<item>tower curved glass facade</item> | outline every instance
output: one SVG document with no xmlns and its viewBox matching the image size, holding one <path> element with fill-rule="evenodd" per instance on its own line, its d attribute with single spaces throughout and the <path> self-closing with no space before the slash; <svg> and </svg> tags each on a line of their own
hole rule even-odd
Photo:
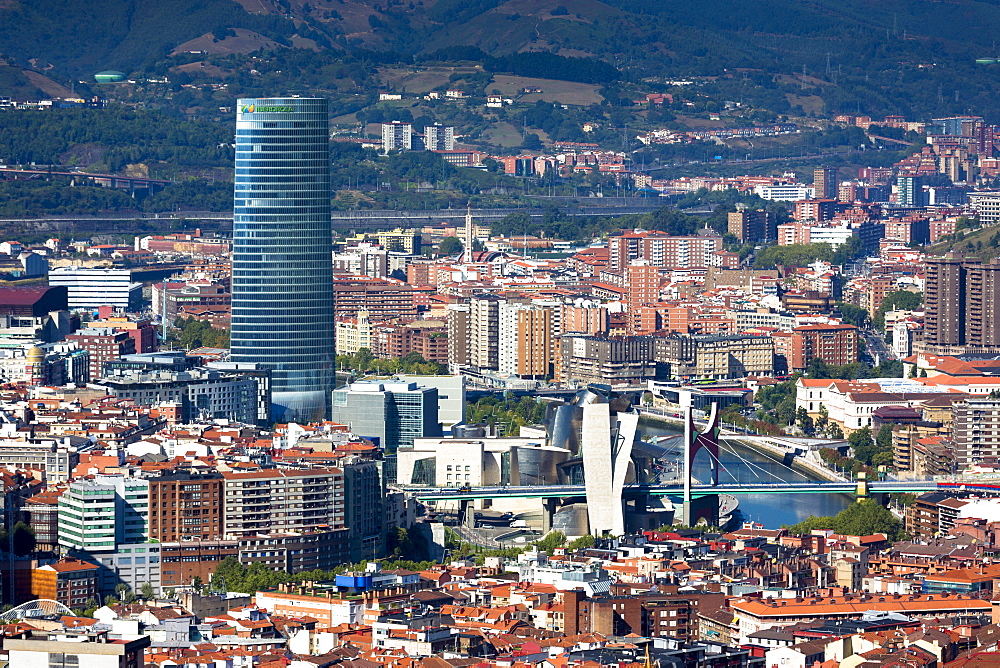
<svg viewBox="0 0 1000 668">
<path fill-rule="evenodd" d="M 324 99 L 266 98 L 238 100 L 237 113 L 232 278 L 231 361 L 262 364 L 272 372 L 272 417 L 279 421 L 324 419 L 330 398 L 334 366 L 328 101 Z"/>
</svg>

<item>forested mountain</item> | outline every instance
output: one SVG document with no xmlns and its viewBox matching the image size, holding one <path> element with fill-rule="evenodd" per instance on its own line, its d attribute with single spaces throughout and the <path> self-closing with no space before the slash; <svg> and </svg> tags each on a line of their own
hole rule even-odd
<svg viewBox="0 0 1000 668">
<path fill-rule="evenodd" d="M 179 51 L 227 54 L 246 52 L 260 47 L 316 49 L 331 63 L 361 55 L 372 62 L 405 63 L 428 59 L 473 59 L 490 70 L 608 84 L 696 76 L 718 76 L 738 70 L 743 88 L 752 90 L 782 76 L 824 99 L 826 111 L 876 113 L 916 111 L 921 114 L 978 112 L 999 107 L 1000 65 L 977 65 L 976 59 L 997 57 L 995 36 L 1000 26 L 1000 6 L 993 0 L 625 0 L 241 0 L 0 0 L 0 55 L 14 68 L 41 71 L 60 81 L 87 80 L 99 69 L 116 69 L 131 73 L 151 73 Z M 575 61 L 523 61 L 526 50 L 573 57 Z"/>
</svg>

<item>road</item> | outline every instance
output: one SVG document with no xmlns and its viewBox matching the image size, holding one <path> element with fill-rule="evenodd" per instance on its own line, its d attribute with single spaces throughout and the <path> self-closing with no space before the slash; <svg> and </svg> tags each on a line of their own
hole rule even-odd
<svg viewBox="0 0 1000 668">
<path fill-rule="evenodd" d="M 889 347 L 882 336 L 873 330 L 862 330 L 862 334 L 865 340 L 869 352 L 874 359 L 877 355 L 879 362 L 896 358 L 895 354 Z"/>
</svg>

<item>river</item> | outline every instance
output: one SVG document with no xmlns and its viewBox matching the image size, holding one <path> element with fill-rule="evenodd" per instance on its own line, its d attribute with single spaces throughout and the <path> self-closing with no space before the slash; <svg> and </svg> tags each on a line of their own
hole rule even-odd
<svg viewBox="0 0 1000 668">
<path fill-rule="evenodd" d="M 759 522 L 767 528 L 777 528 L 784 524 L 796 523 L 811 515 L 826 516 L 836 514 L 854 502 L 850 494 L 740 494 L 737 517 L 745 521 Z M 805 482 L 812 479 L 808 476 L 785 465 L 771 455 L 749 449 L 744 446 L 723 442 L 720 446 L 720 483 L 741 482 Z M 643 419 L 640 423 L 640 431 L 643 437 L 665 436 L 679 433 L 679 429 L 660 422 Z M 701 451 L 695 458 L 694 473 L 695 480 L 708 481 L 710 476 L 710 454 Z"/>
</svg>

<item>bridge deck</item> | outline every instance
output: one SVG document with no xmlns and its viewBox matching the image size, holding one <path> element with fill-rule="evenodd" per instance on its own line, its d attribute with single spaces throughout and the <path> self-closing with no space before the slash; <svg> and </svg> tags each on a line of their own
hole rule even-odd
<svg viewBox="0 0 1000 668">
<path fill-rule="evenodd" d="M 512 487 L 479 487 L 470 489 L 429 487 L 419 488 L 409 487 L 403 488 L 417 499 L 426 501 L 441 500 L 468 500 L 506 498 L 549 498 L 586 496 L 584 485 L 550 485 L 546 486 Z M 823 494 L 854 493 L 857 489 L 857 482 L 820 482 L 784 483 L 749 483 L 740 485 L 728 484 L 715 486 L 700 484 L 692 485 L 692 496 L 696 498 L 722 493 L 735 495 L 756 494 Z M 924 492 L 938 489 L 936 481 L 889 481 L 868 483 L 869 493 Z M 625 487 L 624 496 L 645 495 L 675 497 L 680 498 L 683 494 L 683 487 L 679 485 L 634 485 Z"/>
</svg>

